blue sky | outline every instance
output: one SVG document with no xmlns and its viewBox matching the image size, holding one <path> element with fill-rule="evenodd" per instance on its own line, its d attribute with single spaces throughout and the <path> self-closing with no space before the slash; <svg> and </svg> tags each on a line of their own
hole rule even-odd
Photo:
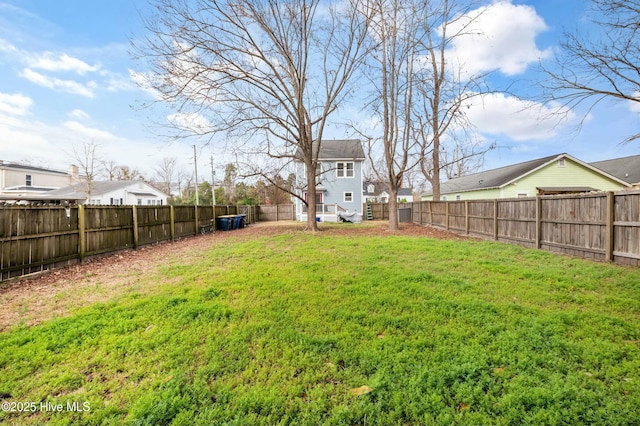
<svg viewBox="0 0 640 426">
<path fill-rule="evenodd" d="M 146 177 L 152 177 L 154 166 L 164 157 L 177 157 L 181 166 L 188 171 L 192 166 L 192 141 L 170 143 L 158 136 L 151 123 L 162 120 L 159 111 L 137 108 L 149 94 L 135 86 L 132 76 L 145 69 L 129 55 L 129 40 L 145 35 L 139 14 L 147 7 L 147 0 L 120 0 L 98 1 L 76 0 L 0 0 L 0 159 L 19 162 L 24 160 L 58 169 L 66 169 L 70 162 L 69 154 L 75 145 L 92 139 L 100 145 L 103 158 L 141 170 Z M 494 143 L 499 147 L 487 155 L 484 168 L 492 168 L 566 151 L 586 162 L 639 154 L 639 142 L 621 146 L 619 142 L 638 129 L 640 111 L 634 111 L 624 102 L 605 102 L 592 111 L 578 133 L 577 126 L 585 111 L 577 111 L 568 122 L 555 125 L 523 109 L 524 101 L 512 96 L 497 96 L 485 100 L 483 108 L 474 104 L 471 115 L 479 135 L 487 143 Z M 540 57 L 546 62 L 556 49 L 563 31 L 586 25 L 587 2 L 578 0 L 514 0 L 487 2 L 492 11 L 482 23 L 492 36 L 483 41 L 455 47 L 458 54 L 481 69 L 493 71 L 492 82 L 496 85 L 511 84 L 520 96 L 536 94 L 534 66 Z M 200 167 L 206 167 L 210 155 L 214 155 L 218 163 L 224 162 L 222 149 L 200 148 Z M 329 137 L 342 138 L 339 127 L 332 127 Z M 356 110 L 358 104 L 346 108 Z"/>
</svg>

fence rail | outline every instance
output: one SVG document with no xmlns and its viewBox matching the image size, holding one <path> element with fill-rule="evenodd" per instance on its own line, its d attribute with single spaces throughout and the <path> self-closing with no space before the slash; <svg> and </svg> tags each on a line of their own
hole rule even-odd
<svg viewBox="0 0 640 426">
<path fill-rule="evenodd" d="M 0 211 L 0 280 L 37 272 L 58 266 L 75 263 L 88 257 L 129 248 L 195 235 L 204 227 L 209 228 L 218 216 L 229 214 L 245 214 L 248 223 L 254 222 L 257 215 L 255 206 L 149 206 L 77 206 L 71 207 L 49 206 L 1 206 Z"/>
<path fill-rule="evenodd" d="M 456 201 L 428 201 L 399 204 L 399 208 L 410 208 L 413 222 L 435 226 L 459 233 L 601 261 L 611 261 L 621 264 L 640 266 L 640 190 L 602 193 L 553 196 L 540 196 L 532 198 Z M 388 205 L 373 204 L 374 219 L 388 218 Z"/>
<path fill-rule="evenodd" d="M 56 206 L 0 206 L 0 280 L 44 270 L 58 266 L 77 262 L 89 256 L 195 235 L 204 227 L 210 226 L 217 216 L 232 214 L 245 214 L 249 223 L 260 221 L 295 220 L 295 205 L 272 206 L 177 206 L 80 206 L 67 208 Z M 543 196 L 532 198 L 456 201 L 429 201 L 399 204 L 399 208 L 410 209 L 413 222 L 435 226 L 459 233 L 602 261 L 611 261 L 621 264 L 640 266 L 640 191 L 562 196 Z M 388 204 L 376 203 L 371 206 L 375 219 L 388 219 Z"/>
</svg>

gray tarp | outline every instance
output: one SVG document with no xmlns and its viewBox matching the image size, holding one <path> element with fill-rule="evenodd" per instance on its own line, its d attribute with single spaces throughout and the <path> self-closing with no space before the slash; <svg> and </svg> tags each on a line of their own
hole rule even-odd
<svg viewBox="0 0 640 426">
<path fill-rule="evenodd" d="M 344 222 L 359 223 L 363 222 L 362 221 L 362 215 L 355 211 L 353 212 L 337 212 L 337 215 L 338 219 Z"/>
</svg>

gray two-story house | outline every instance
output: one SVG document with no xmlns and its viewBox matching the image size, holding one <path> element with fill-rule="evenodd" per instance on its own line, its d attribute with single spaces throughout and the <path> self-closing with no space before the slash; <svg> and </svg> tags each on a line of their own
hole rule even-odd
<svg viewBox="0 0 640 426">
<path fill-rule="evenodd" d="M 316 171 L 316 218 L 321 221 L 338 221 L 337 212 L 357 212 L 362 214 L 363 197 L 362 199 L 363 165 L 365 157 L 361 142 L 357 140 L 322 140 L 319 155 L 319 165 Z M 307 189 L 305 164 L 301 161 L 296 161 L 296 174 L 302 181 L 300 196 L 305 200 L 307 199 Z M 306 221 L 308 213 L 307 206 L 300 200 L 296 198 L 296 218 L 301 221 Z"/>
</svg>

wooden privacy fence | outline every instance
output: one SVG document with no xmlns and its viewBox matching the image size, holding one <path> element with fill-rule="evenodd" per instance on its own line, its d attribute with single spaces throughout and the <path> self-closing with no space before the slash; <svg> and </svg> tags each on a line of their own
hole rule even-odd
<svg viewBox="0 0 640 426">
<path fill-rule="evenodd" d="M 577 195 L 543 196 L 531 198 L 458 201 L 428 201 L 399 204 L 399 208 L 410 208 L 413 222 L 435 226 L 458 233 L 470 235 L 601 261 L 607 261 L 636 266 L 640 265 L 640 190 Z M 375 205 L 373 205 L 374 218 L 378 219 Z"/>
<path fill-rule="evenodd" d="M 129 248 L 136 248 L 140 246 L 197 234 L 204 228 L 209 228 L 218 216 L 230 214 L 245 214 L 248 223 L 253 223 L 257 215 L 255 206 L 172 206 L 76 206 L 67 208 L 56 206 L 39 207 L 35 206 L 0 207 L 0 280 L 40 271 L 54 267 L 79 261 L 87 257 Z"/>
<path fill-rule="evenodd" d="M 257 221 L 273 221 L 292 220 L 296 220 L 296 212 L 294 204 L 281 204 L 277 205 L 264 205 L 258 206 L 257 211 Z"/>
</svg>

